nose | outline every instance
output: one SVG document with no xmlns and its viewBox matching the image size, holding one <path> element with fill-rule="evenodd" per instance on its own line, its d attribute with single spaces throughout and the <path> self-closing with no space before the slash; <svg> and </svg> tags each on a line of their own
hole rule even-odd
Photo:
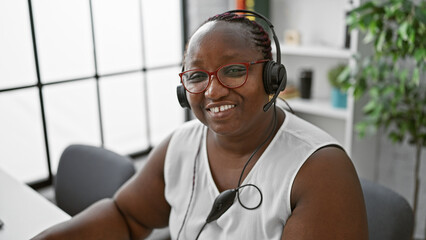
<svg viewBox="0 0 426 240">
<path fill-rule="evenodd" d="M 216 76 L 212 75 L 211 78 L 209 85 L 206 90 L 204 94 L 205 94 L 205 97 L 210 99 L 215 100 L 227 95 L 229 93 L 229 89 L 224 86 L 221 84 Z"/>
</svg>

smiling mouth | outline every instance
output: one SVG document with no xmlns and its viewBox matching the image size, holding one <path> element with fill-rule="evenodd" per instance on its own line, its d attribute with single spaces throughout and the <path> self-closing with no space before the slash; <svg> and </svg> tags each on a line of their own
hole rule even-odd
<svg viewBox="0 0 426 240">
<path fill-rule="evenodd" d="M 235 107 L 235 105 L 221 105 L 223 106 L 210 108 L 208 110 L 212 112 L 212 113 L 216 113 L 226 111 Z"/>
</svg>

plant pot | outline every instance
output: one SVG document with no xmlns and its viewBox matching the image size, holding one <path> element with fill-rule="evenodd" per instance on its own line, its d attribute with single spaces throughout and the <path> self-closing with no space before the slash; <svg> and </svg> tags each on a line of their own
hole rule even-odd
<svg viewBox="0 0 426 240">
<path fill-rule="evenodd" d="M 346 92 L 342 92 L 340 89 L 333 87 L 332 89 L 331 96 L 332 106 L 336 108 L 346 108 L 347 104 L 347 94 Z"/>
</svg>

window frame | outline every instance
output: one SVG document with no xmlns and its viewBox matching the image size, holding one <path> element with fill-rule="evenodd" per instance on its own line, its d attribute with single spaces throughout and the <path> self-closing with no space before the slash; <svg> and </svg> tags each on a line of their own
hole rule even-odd
<svg viewBox="0 0 426 240">
<path fill-rule="evenodd" d="M 101 147 L 104 147 L 104 132 L 102 123 L 102 119 L 100 91 L 99 83 L 101 79 L 106 77 L 136 73 L 142 73 L 145 85 L 147 81 L 146 75 L 149 71 L 177 67 L 181 67 L 181 62 L 174 64 L 168 64 L 152 67 L 147 67 L 145 61 L 142 61 L 142 68 L 125 71 L 114 72 L 106 74 L 98 74 L 97 57 L 95 35 L 95 30 L 93 13 L 92 0 L 88 0 L 89 2 L 91 37 L 93 48 L 93 58 L 95 71 L 94 75 L 71 79 L 52 81 L 43 83 L 40 72 L 39 54 L 38 52 L 32 0 L 28 0 L 28 8 L 31 40 L 35 67 L 35 75 L 37 80 L 35 84 L 24 85 L 16 87 L 0 88 L 0 93 L 8 92 L 30 88 L 36 88 L 38 93 L 42 122 L 42 127 L 48 171 L 48 176 L 44 179 L 40 179 L 33 182 L 27 183 L 30 187 L 37 189 L 52 185 L 53 181 L 52 165 L 49 147 L 49 142 L 47 126 L 43 89 L 45 86 L 61 84 L 80 81 L 89 81 L 95 79 L 96 83 L 96 90 L 97 106 L 99 126 Z M 146 155 L 152 150 L 152 141 L 149 132 L 150 125 L 148 104 L 150 100 L 148 99 L 147 88 L 144 89 L 146 124 L 147 130 L 148 148 L 129 154 L 130 158 L 135 158 Z M 180 0 L 180 6 L 182 46 L 181 50 L 183 55 L 186 42 L 188 29 L 187 12 L 187 0 Z M 185 110 L 185 122 L 191 118 L 189 110 Z M 141 27 L 141 45 L 144 50 L 144 35 Z M 142 50 L 142 59 L 146 56 L 146 52 Z M 143 24 L 143 18 L 140 17 L 141 24 Z"/>
</svg>

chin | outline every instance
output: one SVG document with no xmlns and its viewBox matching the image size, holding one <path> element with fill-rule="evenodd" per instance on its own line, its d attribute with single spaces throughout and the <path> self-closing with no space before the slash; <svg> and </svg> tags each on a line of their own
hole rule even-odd
<svg viewBox="0 0 426 240">
<path fill-rule="evenodd" d="M 224 124 L 216 123 L 211 123 L 209 124 L 205 124 L 210 130 L 216 134 L 223 136 L 230 136 L 234 135 L 238 132 L 240 128 L 239 129 L 240 124 L 236 124 L 222 123 Z"/>
</svg>

